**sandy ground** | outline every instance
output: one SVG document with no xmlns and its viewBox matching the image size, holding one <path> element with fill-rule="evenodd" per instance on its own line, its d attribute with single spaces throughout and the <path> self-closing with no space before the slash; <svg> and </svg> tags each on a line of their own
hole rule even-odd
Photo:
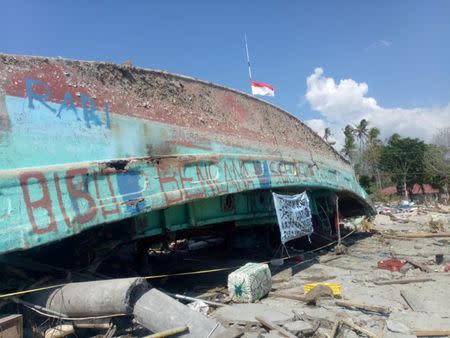
<svg viewBox="0 0 450 338">
<path fill-rule="evenodd" d="M 256 304 L 243 305 L 237 304 L 225 309 L 221 308 L 211 314 L 226 324 L 246 330 L 244 337 L 266 337 L 277 336 L 277 332 L 273 330 L 269 332 L 256 324 L 254 317 L 261 314 L 287 328 L 300 337 L 307 333 L 319 322 L 321 327 L 311 336 L 316 337 L 330 337 L 331 325 L 343 317 L 381 337 L 414 337 L 413 330 L 450 330 L 450 272 L 443 271 L 445 265 L 450 262 L 450 238 L 436 238 L 398 239 L 386 238 L 381 234 L 399 235 L 430 231 L 428 224 L 431 219 L 431 213 L 423 214 L 396 215 L 403 220 L 393 222 L 388 216 L 378 215 L 372 224 L 378 233 L 364 237 L 356 234 L 345 239 L 348 251 L 338 258 L 325 263 L 301 264 L 286 267 L 272 276 L 273 281 L 272 292 Z M 308 305 L 301 301 L 277 297 L 273 294 L 281 292 L 297 296 L 303 294 L 303 284 L 310 282 L 325 282 L 338 282 L 341 286 L 341 299 L 360 304 L 382 306 L 389 310 L 390 314 L 384 315 L 343 308 L 335 304 L 335 299 L 325 298 L 319 299 L 316 305 Z M 399 271 L 394 272 L 378 268 L 377 262 L 394 257 L 403 260 L 411 260 L 428 268 L 430 272 L 425 272 L 408 263 Z M 431 281 L 403 284 L 377 285 L 376 282 L 398 279 L 419 279 L 429 278 Z M 359 337 L 358 333 L 344 325 L 340 327 L 336 337 Z M 450 214 L 434 214 L 435 219 L 441 219 L 446 232 L 450 232 Z M 444 263 L 439 265 L 435 263 L 435 254 L 444 254 Z M 327 252 L 322 258 L 335 255 Z M 300 315 L 305 321 L 298 320 Z M 294 316 L 293 310 L 299 315 Z"/>
</svg>

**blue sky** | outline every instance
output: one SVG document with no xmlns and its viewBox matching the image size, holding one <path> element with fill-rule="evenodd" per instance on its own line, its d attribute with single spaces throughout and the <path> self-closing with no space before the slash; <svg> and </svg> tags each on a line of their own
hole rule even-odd
<svg viewBox="0 0 450 338">
<path fill-rule="evenodd" d="M 122 63 L 129 58 L 136 66 L 160 69 L 192 76 L 249 92 L 243 36 L 247 31 L 253 68 L 254 79 L 272 84 L 276 89 L 276 97 L 268 100 L 305 120 L 319 120 L 324 122 L 317 129 L 327 125 L 331 126 L 337 135 L 342 125 L 374 112 L 373 123 L 391 132 L 382 120 L 394 111 L 413 114 L 419 124 L 421 115 L 436 114 L 437 118 L 434 127 L 442 124 L 446 116 L 450 119 L 450 1 L 305 1 L 183 1 L 23 1 L 17 0 L 3 3 L 0 13 L 1 37 L 1 53 L 51 56 Z M 306 82 L 317 66 L 323 68 L 323 74 L 314 78 L 309 88 Z M 350 79 L 354 82 L 347 91 L 338 85 L 341 79 Z M 359 100 L 353 110 L 366 112 L 347 114 L 345 108 L 355 100 Z M 377 104 L 368 108 L 363 103 L 365 97 L 375 98 Z M 335 81 L 335 87 L 324 89 L 322 85 L 326 79 Z M 368 84 L 368 92 L 358 92 L 358 84 Z M 429 133 L 418 130 L 418 136 L 429 137 Z M 304 96 L 316 88 L 315 94 Z M 407 125 L 402 130 L 411 130 Z"/>
</svg>

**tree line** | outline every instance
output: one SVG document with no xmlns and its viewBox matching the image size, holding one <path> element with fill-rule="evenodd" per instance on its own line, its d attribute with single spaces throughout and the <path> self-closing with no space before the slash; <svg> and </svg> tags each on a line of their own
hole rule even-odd
<svg viewBox="0 0 450 338">
<path fill-rule="evenodd" d="M 375 127 L 370 127 L 370 122 L 363 118 L 358 124 L 354 125 L 347 124 L 343 130 L 344 142 L 341 152 L 352 164 L 359 182 L 368 192 L 376 197 L 380 195 L 383 188 L 393 185 L 408 198 L 414 184 L 431 184 L 434 188 L 438 188 L 448 199 L 450 178 L 450 127 L 443 128 L 436 132 L 431 142 L 427 143 L 417 138 L 403 137 L 397 133 L 393 134 L 384 141 L 380 139 L 380 130 Z M 326 127 L 323 138 L 330 144 L 331 130 Z"/>
</svg>

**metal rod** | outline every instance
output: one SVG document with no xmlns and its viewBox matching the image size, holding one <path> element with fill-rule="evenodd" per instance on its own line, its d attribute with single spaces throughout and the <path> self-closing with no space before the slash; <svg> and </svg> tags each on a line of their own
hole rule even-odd
<svg viewBox="0 0 450 338">
<path fill-rule="evenodd" d="M 246 32 L 245 35 L 245 44 L 247 60 L 248 66 L 248 70 L 250 81 L 251 83 L 252 81 L 252 77 L 251 66 L 250 62 L 248 46 Z"/>
<path fill-rule="evenodd" d="M 200 301 L 204 302 L 204 303 L 212 306 L 221 307 L 226 306 L 226 304 L 219 303 L 211 301 L 201 299 L 177 294 L 167 293 L 171 296 L 178 299 L 192 301 Z"/>
<path fill-rule="evenodd" d="M 339 198 L 340 197 L 336 196 L 336 227 L 338 239 L 338 246 L 342 245 L 341 244 L 341 234 L 340 230 L 339 213 Z"/>
</svg>

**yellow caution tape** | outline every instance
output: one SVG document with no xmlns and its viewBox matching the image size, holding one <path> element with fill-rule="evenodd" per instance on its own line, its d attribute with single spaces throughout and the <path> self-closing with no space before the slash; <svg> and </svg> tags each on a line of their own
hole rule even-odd
<svg viewBox="0 0 450 338">
<path fill-rule="evenodd" d="M 195 271 L 174 273 L 168 274 L 152 275 L 144 277 L 143 278 L 148 280 L 155 279 L 178 276 L 183 276 L 203 274 L 223 271 L 236 269 L 240 267 L 224 267 L 226 268 L 221 268 L 202 270 Z M 35 292 L 47 290 L 64 286 L 69 283 L 59 284 L 38 288 L 30 289 L 8 293 L 0 295 L 0 299 L 28 294 L 34 293 Z M 330 246 L 334 245 L 338 241 L 334 241 L 323 246 L 309 251 L 307 252 L 313 252 L 318 251 Z M 342 238 L 342 240 L 349 236 L 355 232 L 355 229 L 348 234 Z M 270 263 L 270 261 L 263 261 L 262 264 L 266 264 Z M 291 257 L 284 257 L 280 259 L 286 260 Z M 302 265 L 302 262 L 298 263 Z"/>
</svg>

